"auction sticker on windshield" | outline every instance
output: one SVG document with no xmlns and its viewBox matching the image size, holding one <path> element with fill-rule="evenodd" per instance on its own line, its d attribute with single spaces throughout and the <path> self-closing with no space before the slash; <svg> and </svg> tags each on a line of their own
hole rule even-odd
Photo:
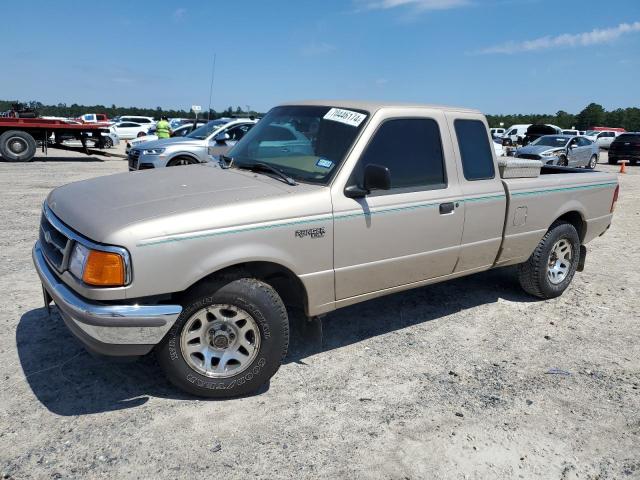
<svg viewBox="0 0 640 480">
<path fill-rule="evenodd" d="M 331 108 L 325 115 L 323 118 L 327 120 L 330 120 L 346 124 L 354 127 L 358 127 L 366 117 L 367 115 L 356 112 L 348 110 L 337 108 Z"/>
</svg>

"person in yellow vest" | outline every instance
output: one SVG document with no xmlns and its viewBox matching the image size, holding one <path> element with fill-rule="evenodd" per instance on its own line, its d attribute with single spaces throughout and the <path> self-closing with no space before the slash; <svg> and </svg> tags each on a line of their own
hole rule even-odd
<svg viewBox="0 0 640 480">
<path fill-rule="evenodd" d="M 160 121 L 157 122 L 156 127 L 156 136 L 160 139 L 170 138 L 172 132 L 171 131 L 170 125 L 166 116 L 162 116 Z"/>
</svg>

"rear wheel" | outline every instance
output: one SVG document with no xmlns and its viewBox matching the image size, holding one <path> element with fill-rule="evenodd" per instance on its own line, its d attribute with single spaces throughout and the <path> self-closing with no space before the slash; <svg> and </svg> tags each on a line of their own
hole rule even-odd
<svg viewBox="0 0 640 480">
<path fill-rule="evenodd" d="M 183 312 L 156 351 L 159 363 L 172 383 L 191 394 L 207 397 L 226 398 L 255 392 L 277 372 L 287 351 L 289 338 L 289 326 L 287 314 L 284 304 L 273 288 L 265 283 L 251 278 L 242 278 L 201 287 L 186 299 Z"/>
<path fill-rule="evenodd" d="M 190 157 L 178 157 L 176 158 L 171 160 L 167 165 L 169 167 L 178 166 L 182 166 L 196 164 L 197 162 L 196 160 Z"/>
<path fill-rule="evenodd" d="M 592 169 L 592 170 L 596 168 L 598 159 L 597 157 L 598 156 L 594 154 L 590 159 L 590 160 L 587 166 L 588 169 Z"/>
<path fill-rule="evenodd" d="M 522 287 L 529 294 L 546 299 L 553 298 L 561 295 L 569 285 L 574 275 L 580 260 L 580 239 L 574 226 L 565 222 L 555 222 L 542 239 L 527 261 L 518 266 L 519 280 Z"/>
<path fill-rule="evenodd" d="M 611 158 L 609 155 L 608 159 L 608 163 L 611 165 L 616 165 L 617 163 L 617 159 L 615 158 Z"/>
<path fill-rule="evenodd" d="M 0 137 L 0 153 L 5 160 L 23 162 L 30 161 L 35 155 L 37 146 L 34 138 L 28 133 L 21 131 L 11 130 L 3 133 Z"/>
</svg>

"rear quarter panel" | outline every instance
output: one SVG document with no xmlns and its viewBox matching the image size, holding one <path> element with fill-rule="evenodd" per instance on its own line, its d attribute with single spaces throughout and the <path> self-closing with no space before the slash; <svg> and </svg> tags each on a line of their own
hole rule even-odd
<svg viewBox="0 0 640 480">
<path fill-rule="evenodd" d="M 497 265 L 501 266 L 523 262 L 529 257 L 553 222 L 569 212 L 577 212 L 582 219 L 581 243 L 585 244 L 604 232 L 611 223 L 612 216 L 610 210 L 617 179 L 615 175 L 587 170 L 583 172 L 543 175 L 536 178 L 502 179 L 507 195 L 507 210 L 503 245 Z"/>
</svg>

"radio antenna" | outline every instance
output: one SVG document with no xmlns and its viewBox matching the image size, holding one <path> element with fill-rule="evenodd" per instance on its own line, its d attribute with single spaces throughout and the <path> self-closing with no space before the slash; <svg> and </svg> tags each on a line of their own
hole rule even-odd
<svg viewBox="0 0 640 480">
<path fill-rule="evenodd" d="M 209 97 L 209 101 L 207 113 L 207 121 L 211 120 L 210 119 L 211 107 L 212 94 L 214 81 L 215 74 L 216 54 L 217 53 L 214 53 L 213 57 L 211 79 Z"/>
</svg>

